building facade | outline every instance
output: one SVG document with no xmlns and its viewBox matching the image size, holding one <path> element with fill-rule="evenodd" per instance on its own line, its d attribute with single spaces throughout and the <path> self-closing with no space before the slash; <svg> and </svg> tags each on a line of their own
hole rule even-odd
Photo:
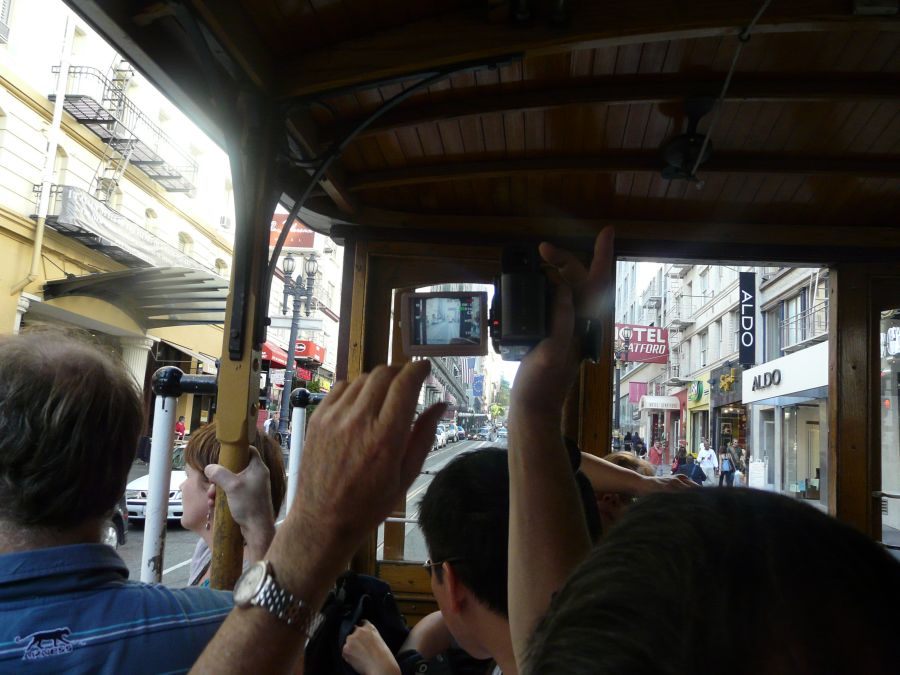
<svg viewBox="0 0 900 675">
<path fill-rule="evenodd" d="M 148 372 L 168 363 L 192 371 L 214 372 L 222 341 L 222 326 L 208 319 L 223 307 L 230 272 L 233 205 L 227 156 L 58 0 L 4 1 L 4 28 L 0 45 L 0 328 L 7 332 L 43 322 L 91 332 L 102 345 L 121 356 L 137 383 L 144 386 Z M 195 424 L 209 420 L 211 402 L 183 396 L 178 411 Z M 215 306 L 187 301 L 190 286 L 202 286 Z M 135 288 L 156 288 L 156 293 L 137 294 Z M 40 243 L 38 223 L 46 223 Z"/>
<path fill-rule="evenodd" d="M 665 366 L 643 367 L 628 365 L 617 393 L 624 419 L 627 408 L 623 401 L 632 392 L 632 432 L 636 430 L 647 443 L 659 440 L 670 452 L 681 445 L 696 454 L 702 439 L 716 449 L 735 442 L 749 453 L 746 481 L 753 487 L 775 490 L 823 505 L 827 494 L 828 301 L 827 268 L 809 268 L 666 264 L 634 291 L 629 291 L 633 263 L 618 263 L 623 278 L 617 289 L 617 322 L 639 316 L 644 326 L 660 326 L 668 330 L 669 356 Z M 740 273 L 747 273 L 749 298 L 741 292 Z M 634 298 L 639 297 L 643 315 L 637 315 Z M 748 314 L 742 329 L 741 307 Z M 741 354 L 741 341 L 750 347 Z M 885 347 L 885 360 L 892 358 Z"/>
</svg>

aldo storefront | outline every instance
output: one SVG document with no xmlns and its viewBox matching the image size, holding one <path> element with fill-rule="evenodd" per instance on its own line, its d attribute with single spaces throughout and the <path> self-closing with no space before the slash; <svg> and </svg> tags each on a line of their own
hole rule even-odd
<svg viewBox="0 0 900 675">
<path fill-rule="evenodd" d="M 741 391 L 743 402 L 750 405 L 750 455 L 766 462 L 766 487 L 788 495 L 826 505 L 827 485 L 827 449 L 828 345 L 826 341 L 743 371 Z"/>
</svg>

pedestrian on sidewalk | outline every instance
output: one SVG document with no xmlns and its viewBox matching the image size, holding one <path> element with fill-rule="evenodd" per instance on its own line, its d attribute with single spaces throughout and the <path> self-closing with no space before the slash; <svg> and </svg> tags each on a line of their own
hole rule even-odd
<svg viewBox="0 0 900 675">
<path fill-rule="evenodd" d="M 676 475 L 685 475 L 698 485 L 702 485 L 709 477 L 695 461 L 692 455 L 686 452 L 684 463 L 673 473 Z"/>
<path fill-rule="evenodd" d="M 698 458 L 699 465 L 709 479 L 708 485 L 713 485 L 713 479 L 718 472 L 718 461 L 716 453 L 711 449 L 701 442 L 701 449 Z"/>
<path fill-rule="evenodd" d="M 648 458 L 651 465 L 654 467 L 655 475 L 660 476 L 664 476 L 664 463 L 663 454 L 659 446 L 659 442 L 655 441 L 650 449 Z"/>
<path fill-rule="evenodd" d="M 719 458 L 720 462 L 719 485 L 721 488 L 724 480 L 728 487 L 732 487 L 734 482 L 734 476 L 737 469 L 737 461 L 733 452 L 728 446 L 723 444 L 720 449 Z"/>
</svg>

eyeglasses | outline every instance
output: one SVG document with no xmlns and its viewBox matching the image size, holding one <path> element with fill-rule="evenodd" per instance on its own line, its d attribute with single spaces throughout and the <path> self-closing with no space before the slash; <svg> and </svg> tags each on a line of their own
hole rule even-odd
<svg viewBox="0 0 900 675">
<path fill-rule="evenodd" d="M 450 563 L 461 562 L 463 559 L 459 557 L 450 557 L 439 561 L 433 561 L 429 559 L 422 563 L 422 567 L 424 567 L 428 572 L 430 576 L 434 567 L 438 567 L 446 563 Z"/>
</svg>

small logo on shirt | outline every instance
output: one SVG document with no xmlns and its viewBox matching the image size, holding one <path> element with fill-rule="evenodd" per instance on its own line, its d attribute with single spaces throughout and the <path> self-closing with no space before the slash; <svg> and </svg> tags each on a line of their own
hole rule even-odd
<svg viewBox="0 0 900 675">
<path fill-rule="evenodd" d="M 60 655 L 72 653 L 77 646 L 83 646 L 83 642 L 70 640 L 71 630 L 67 627 L 37 632 L 22 638 L 18 636 L 14 639 L 17 645 L 25 643 L 22 659 L 32 661 Z"/>
</svg>

